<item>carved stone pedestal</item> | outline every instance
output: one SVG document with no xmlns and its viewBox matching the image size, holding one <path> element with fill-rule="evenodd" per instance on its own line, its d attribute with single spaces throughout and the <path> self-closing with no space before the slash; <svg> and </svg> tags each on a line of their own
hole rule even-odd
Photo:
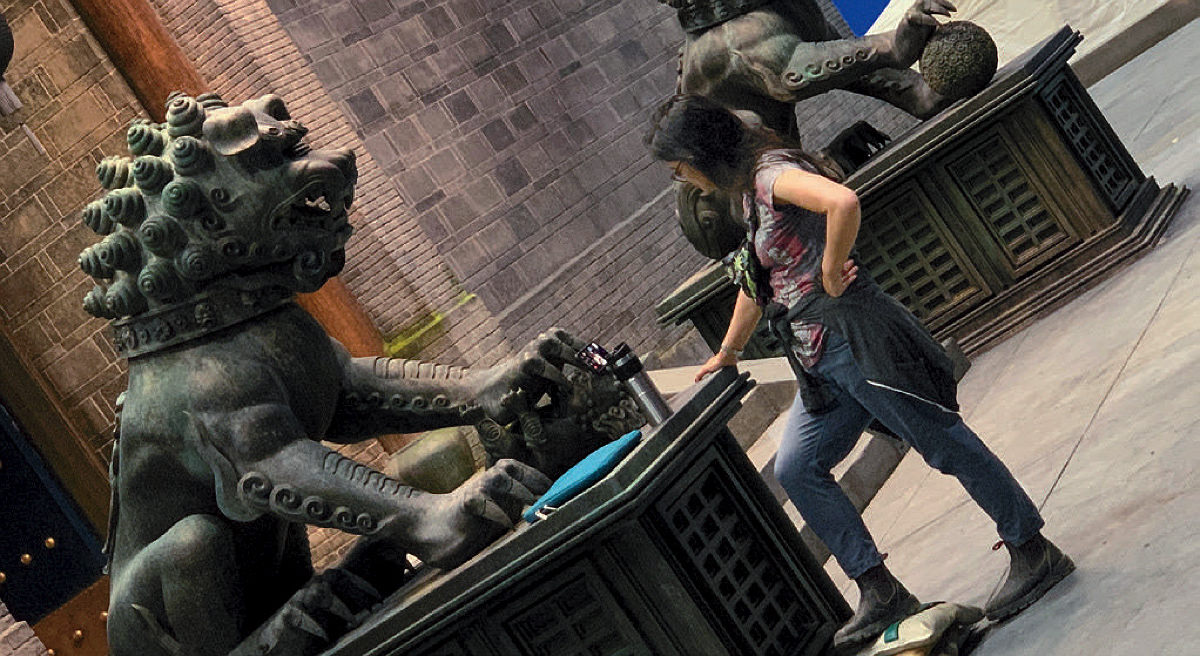
<svg viewBox="0 0 1200 656">
<path fill-rule="evenodd" d="M 859 195 L 864 217 L 858 241 L 859 260 L 885 289 L 915 313 L 939 339 L 954 337 L 967 354 L 980 350 L 1071 298 L 1155 244 L 1189 190 L 1170 184 L 1162 186 L 1141 171 L 1066 62 L 1083 36 L 1066 26 L 1001 69 L 986 90 L 955 105 L 896 139 L 845 181 Z M 718 344 L 726 324 L 718 320 L 732 305 L 732 284 L 719 284 L 716 271 L 705 271 L 658 305 L 660 321 L 673 324 L 692 318 L 710 345 Z"/>
<path fill-rule="evenodd" d="M 524 525 L 457 570 L 421 574 L 386 603 L 383 611 L 328 652 L 326 656 L 379 655 L 457 655 L 488 656 L 604 654 L 705 655 L 736 654 L 825 654 L 835 629 L 851 610 L 802 544 L 798 534 L 724 425 L 753 383 L 729 367 L 674 399 L 672 417 L 645 435 L 641 444 L 611 475 L 534 525 Z"/>
</svg>

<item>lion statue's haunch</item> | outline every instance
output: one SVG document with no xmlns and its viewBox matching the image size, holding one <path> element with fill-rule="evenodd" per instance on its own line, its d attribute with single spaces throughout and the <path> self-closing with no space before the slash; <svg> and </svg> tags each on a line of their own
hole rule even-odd
<svg viewBox="0 0 1200 656">
<path fill-rule="evenodd" d="M 642 424 L 636 412 L 605 413 L 577 394 L 596 381 L 569 381 L 562 371 L 582 343 L 554 329 L 534 340 L 521 354 L 493 368 L 476 370 L 387 358 L 353 358 L 292 300 L 295 292 L 315 290 L 342 268 L 357 168 L 349 150 L 312 150 L 304 141 L 305 131 L 275 95 L 230 107 L 216 95 L 172 95 L 165 124 L 136 121 L 128 131 L 131 158 L 105 158 L 96 169 L 108 195 L 84 209 L 83 222 L 105 238 L 80 254 L 81 269 L 101 281 L 84 299 L 88 312 L 113 320 L 115 345 L 129 363 L 129 387 L 119 405 L 119 437 L 112 461 L 113 497 L 108 544 L 112 588 L 108 632 L 112 655 L 314 654 L 327 647 L 405 579 L 409 554 L 434 567 L 452 567 L 468 559 L 504 532 L 549 481 L 539 470 L 507 456 L 519 456 L 553 475 L 617 431 Z M 387 433 L 409 433 L 468 423 L 486 427 L 496 448 L 487 468 L 447 495 L 422 492 L 331 451 L 320 440 L 348 443 Z M 338 566 L 314 576 L 305 525 L 332 527 L 363 536 Z M 624 402 L 611 383 L 600 383 L 611 405 Z M 623 425 L 592 425 L 605 416 Z"/>
</svg>

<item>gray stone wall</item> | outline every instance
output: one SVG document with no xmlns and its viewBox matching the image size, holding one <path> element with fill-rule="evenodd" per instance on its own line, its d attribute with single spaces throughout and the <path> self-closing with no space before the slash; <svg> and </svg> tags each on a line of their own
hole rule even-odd
<svg viewBox="0 0 1200 656">
<path fill-rule="evenodd" d="M 390 177 L 433 248 L 426 256 L 443 260 L 467 293 L 478 298 L 498 323 L 507 345 L 520 345 L 543 328 L 554 324 L 606 341 L 625 339 L 646 352 L 673 345 L 681 335 L 655 327 L 651 307 L 702 263 L 676 230 L 654 233 L 655 242 L 632 241 L 635 214 L 640 220 L 671 221 L 671 199 L 662 195 L 668 176 L 652 165 L 640 141 L 649 109 L 674 88 L 676 56 L 683 37 L 671 11 L 650 0 L 521 0 L 503 3 L 461 0 L 419 2 L 272 0 L 271 6 L 331 96 L 341 104 L 368 152 Z M 581 253 L 613 262 L 630 250 L 642 251 L 619 276 L 592 278 L 581 275 Z M 386 311 L 377 316 L 386 334 L 403 326 Z M 639 317 L 636 322 L 613 322 L 616 317 Z M 642 211 L 652 201 L 658 210 Z M 613 312 L 597 312 L 597 303 Z"/>
<path fill-rule="evenodd" d="M 468 295 L 435 251 L 395 183 L 361 138 L 350 117 L 326 90 L 316 72 L 320 70 L 302 50 L 303 41 L 294 42 L 282 28 L 265 0 L 151 0 L 168 30 L 213 89 L 235 103 L 270 92 L 283 96 L 292 114 L 310 128 L 309 139 L 317 147 L 350 147 L 356 152 L 360 176 L 351 220 L 356 230 L 347 247 L 348 266 L 341 276 L 378 327 L 390 337 L 413 326 L 428 326 L 431 316 L 445 317 L 425 333 L 429 336 L 405 354 L 459 364 L 478 363 L 481 355 L 494 354 L 493 359 L 511 351 L 482 302 L 458 302 Z"/>
<path fill-rule="evenodd" d="M 327 93 L 309 59 L 278 22 L 272 8 L 263 0 L 151 0 L 166 27 L 213 89 L 234 103 L 272 92 L 283 96 L 291 113 L 310 129 L 309 139 L 315 147 L 350 147 L 356 152 L 359 174 L 356 199 L 350 218 L 356 232 L 347 245 L 348 264 L 341 276 L 378 328 L 392 334 L 414 325 L 427 325 L 431 316 L 441 317 L 407 355 L 456 364 L 490 364 L 511 351 L 494 319 L 480 301 L 458 302 L 468 295 L 433 249 L 395 183 L 365 144 L 341 106 Z M 335 562 L 352 544 L 354 536 L 336 530 L 311 528 L 309 534 L 314 560 L 321 567 Z M 374 440 L 337 448 L 344 455 L 382 469 L 388 455 Z"/>
<path fill-rule="evenodd" d="M 894 139 L 917 125 L 919 121 L 910 115 L 880 100 L 844 91 L 835 90 L 797 104 L 796 112 L 802 143 L 806 149 L 817 150 L 823 148 L 842 131 L 860 120 L 864 120 Z"/>
<path fill-rule="evenodd" d="M 627 340 L 644 352 L 666 351 L 688 332 L 657 328 L 651 307 L 703 263 L 675 230 L 658 231 L 652 243 L 634 238 L 636 221 L 674 222 L 664 174 L 649 161 L 639 140 L 650 108 L 673 89 L 677 51 L 683 37 L 671 10 L 650 0 L 520 0 L 498 4 L 479 1 L 316 0 L 153 0 L 169 27 L 216 89 L 236 99 L 274 89 L 291 101 L 296 115 L 313 124 L 317 141 L 355 146 L 364 176 L 346 280 L 382 331 L 403 354 L 476 365 L 494 361 L 551 324 L 606 341 Z M 859 117 L 878 113 L 877 103 L 847 94 L 832 112 L 824 101 L 803 116 L 808 144 L 818 147 Z M 841 31 L 850 33 L 830 0 L 818 0 Z M 597 266 L 624 258 L 629 267 L 617 273 Z M 280 43 L 270 17 L 285 29 L 292 43 Z M 324 93 L 307 88 L 315 79 Z"/>
</svg>

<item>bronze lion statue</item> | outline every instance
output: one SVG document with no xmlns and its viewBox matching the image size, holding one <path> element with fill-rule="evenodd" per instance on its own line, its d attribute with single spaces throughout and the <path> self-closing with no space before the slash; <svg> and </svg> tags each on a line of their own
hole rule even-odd
<svg viewBox="0 0 1200 656">
<path fill-rule="evenodd" d="M 129 386 L 119 406 L 119 435 L 112 462 L 113 501 L 108 542 L 112 591 L 108 623 L 111 654 L 130 655 L 312 654 L 324 649 L 405 580 L 409 554 L 436 568 L 460 565 L 504 532 L 549 481 L 541 471 L 505 455 L 518 454 L 553 475 L 606 437 L 589 425 L 612 415 L 592 407 L 562 370 L 582 344 L 562 331 L 550 330 L 500 366 L 478 370 L 389 358 L 354 358 L 293 300 L 296 292 L 314 291 L 343 267 L 357 170 L 350 150 L 314 150 L 280 98 L 270 95 L 233 107 L 214 94 L 169 98 L 166 123 L 134 122 L 127 134 L 132 158 L 106 158 L 96 169 L 107 196 L 86 206 L 82 220 L 104 238 L 79 256 L 80 267 L 99 282 L 83 301 L 87 312 L 112 320 L 115 348 L 128 360 Z M 348 443 L 387 433 L 409 433 L 462 424 L 484 425 L 494 451 L 491 465 L 446 495 L 423 492 L 341 455 L 321 442 Z M 363 536 L 339 565 L 314 576 L 305 526 L 331 527 Z"/>
</svg>

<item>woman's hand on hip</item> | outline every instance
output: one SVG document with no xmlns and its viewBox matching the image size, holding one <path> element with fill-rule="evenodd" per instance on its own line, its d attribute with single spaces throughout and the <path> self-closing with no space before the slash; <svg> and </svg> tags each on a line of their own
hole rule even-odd
<svg viewBox="0 0 1200 656">
<path fill-rule="evenodd" d="M 699 382 L 706 376 L 717 371 L 726 366 L 734 365 L 739 360 L 735 354 L 723 351 L 719 351 L 703 364 L 695 376 L 694 381 Z"/>
<path fill-rule="evenodd" d="M 823 267 L 821 280 L 823 288 L 828 295 L 839 298 L 856 278 L 859 269 L 852 259 L 847 259 L 840 268 L 836 268 L 831 271 L 828 267 Z"/>
</svg>

